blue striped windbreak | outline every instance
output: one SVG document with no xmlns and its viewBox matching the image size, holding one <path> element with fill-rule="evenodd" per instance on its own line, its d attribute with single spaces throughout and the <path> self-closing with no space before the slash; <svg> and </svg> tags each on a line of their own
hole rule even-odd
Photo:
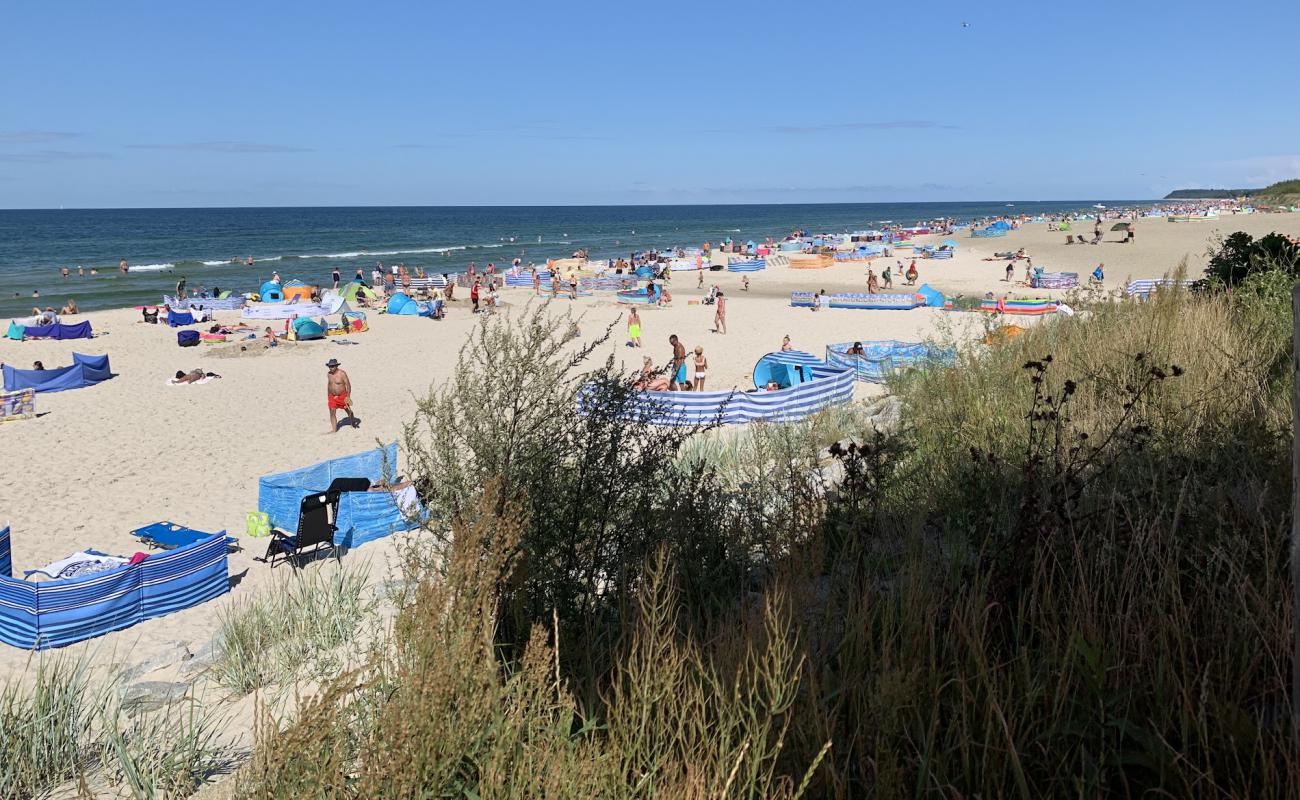
<svg viewBox="0 0 1300 800">
<path fill-rule="evenodd" d="M 831 367 L 810 354 L 798 350 L 769 354 L 760 359 L 805 366 L 810 370 L 812 380 L 776 391 L 751 390 L 747 391 L 733 390 L 706 392 L 681 391 L 667 392 L 639 392 L 629 406 L 626 414 L 649 420 L 652 424 L 670 426 L 709 424 L 716 421 L 725 424 L 741 424 L 758 420 L 789 421 L 801 419 L 829 406 L 847 403 L 852 399 L 855 375 L 852 370 Z M 580 407 L 590 401 L 589 396 L 584 395 Z"/>
<path fill-rule="evenodd" d="M 0 530 L 0 620 L 0 642 L 25 649 L 41 649 L 64 646 L 202 603 L 229 591 L 226 532 L 222 530 L 185 547 L 151 555 L 143 561 L 93 575 L 36 583 L 11 578 L 10 529 Z"/>
</svg>

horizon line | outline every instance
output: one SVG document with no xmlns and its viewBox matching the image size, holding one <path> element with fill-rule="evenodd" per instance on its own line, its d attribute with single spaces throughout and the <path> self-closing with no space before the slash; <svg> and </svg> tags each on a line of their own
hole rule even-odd
<svg viewBox="0 0 1300 800">
<path fill-rule="evenodd" d="M 1069 199 L 1009 200 L 1005 199 L 897 201 L 765 202 L 686 203 L 586 203 L 518 204 L 481 203 L 477 204 L 426 204 L 276 205 L 149 206 L 0 207 L 0 212 L 53 211 L 165 211 L 268 209 L 397 209 L 540 208 L 647 208 L 684 207 L 775 206 L 851 206 L 874 205 L 938 205 L 960 203 L 979 204 L 1016 203 L 1094 203 L 1104 201 L 1114 203 L 1144 203 L 1159 202 L 1169 198 L 1127 199 L 1105 198 L 1073 198 Z"/>
</svg>

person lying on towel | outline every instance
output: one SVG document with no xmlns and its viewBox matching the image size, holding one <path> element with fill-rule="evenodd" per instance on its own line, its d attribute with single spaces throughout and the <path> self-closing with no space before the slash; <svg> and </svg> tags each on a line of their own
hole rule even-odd
<svg viewBox="0 0 1300 800">
<path fill-rule="evenodd" d="M 178 370 L 175 374 L 173 381 L 176 384 L 182 384 L 195 383 L 203 380 L 206 378 L 220 378 L 221 376 L 215 373 L 209 372 L 205 373 L 202 369 L 196 369 L 188 372 Z"/>
</svg>

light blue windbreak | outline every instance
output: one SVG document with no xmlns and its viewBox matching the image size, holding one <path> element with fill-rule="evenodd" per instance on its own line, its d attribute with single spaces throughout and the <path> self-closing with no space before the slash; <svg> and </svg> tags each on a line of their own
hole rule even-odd
<svg viewBox="0 0 1300 800">
<path fill-rule="evenodd" d="M 326 491 L 335 478 L 367 478 L 373 483 L 396 476 L 398 451 L 396 442 L 385 447 L 326 461 L 296 470 L 262 477 L 259 481 L 258 510 L 266 513 L 272 526 L 292 533 L 297 529 L 301 500 L 308 495 Z M 417 523 L 407 519 L 389 492 L 348 492 L 340 497 L 336 523 L 335 544 L 349 547 L 415 527 Z"/>
<path fill-rule="evenodd" d="M 832 366 L 853 370 L 858 380 L 874 383 L 884 383 L 892 373 L 901 368 L 937 364 L 951 364 L 955 359 L 955 350 L 926 344 L 886 340 L 882 341 L 861 341 L 865 355 L 846 355 L 853 343 L 835 343 L 827 346 L 825 361 Z"/>
</svg>

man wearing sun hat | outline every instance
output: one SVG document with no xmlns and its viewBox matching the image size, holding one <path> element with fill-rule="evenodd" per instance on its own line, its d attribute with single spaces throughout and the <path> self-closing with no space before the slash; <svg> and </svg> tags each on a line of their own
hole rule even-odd
<svg viewBox="0 0 1300 800">
<path fill-rule="evenodd" d="M 338 428 L 337 421 L 337 411 L 342 408 L 348 413 L 345 422 L 351 421 L 353 428 L 359 427 L 359 421 L 354 418 L 350 402 L 351 386 L 349 377 L 339 366 L 340 362 L 332 357 L 326 364 L 328 369 L 327 386 L 327 402 L 330 414 L 331 426 L 331 433 L 336 433 Z"/>
</svg>

